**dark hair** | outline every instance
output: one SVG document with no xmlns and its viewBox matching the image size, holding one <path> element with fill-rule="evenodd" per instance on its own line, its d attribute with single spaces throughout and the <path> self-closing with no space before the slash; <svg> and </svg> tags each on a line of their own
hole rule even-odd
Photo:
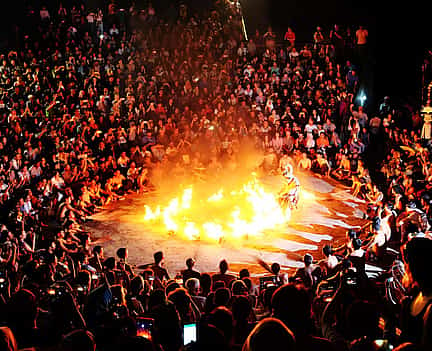
<svg viewBox="0 0 432 351">
<path fill-rule="evenodd" d="M 332 254 L 332 249 L 330 245 L 328 244 L 326 244 L 323 248 L 322 250 L 324 255 L 328 257 L 329 256 Z"/>
<path fill-rule="evenodd" d="M 104 260 L 103 265 L 106 269 L 111 270 L 113 270 L 115 267 L 115 258 L 113 257 L 109 257 Z"/>
<path fill-rule="evenodd" d="M 126 248 L 125 248 L 119 248 L 116 253 L 119 258 L 124 260 L 125 258 L 126 260 L 127 250 Z"/>
<path fill-rule="evenodd" d="M 432 292 L 432 278 L 430 274 L 429 268 L 430 264 L 430 257 L 432 250 L 432 240 L 426 238 L 416 237 L 407 242 L 403 251 L 403 257 L 404 261 L 408 264 L 410 271 L 414 280 L 419 286 L 423 293 L 428 293 Z"/>
<path fill-rule="evenodd" d="M 290 351 L 295 349 L 295 337 L 291 330 L 279 320 L 274 318 L 265 318 L 258 323 L 249 335 L 243 347 L 243 351 L 251 351 L 274 350 L 283 350 Z"/>
<path fill-rule="evenodd" d="M 207 293 L 210 292 L 212 283 L 211 278 L 211 276 L 207 273 L 202 273 L 199 278 L 201 289 L 203 293 Z"/>
<path fill-rule="evenodd" d="M 213 290 L 215 291 L 220 288 L 225 288 L 226 286 L 225 282 L 220 280 L 213 282 Z"/>
<path fill-rule="evenodd" d="M 186 266 L 189 268 L 187 269 L 192 269 L 194 265 L 195 261 L 191 258 L 188 258 L 186 261 Z"/>
<path fill-rule="evenodd" d="M 233 295 L 242 295 L 247 291 L 247 287 L 245 283 L 241 280 L 237 280 L 233 282 L 231 289 Z"/>
<path fill-rule="evenodd" d="M 271 270 L 273 274 L 278 275 L 278 274 L 280 271 L 280 267 L 279 263 L 276 262 L 271 265 Z"/>
<path fill-rule="evenodd" d="M 173 280 L 168 282 L 165 288 L 165 293 L 167 297 L 170 293 L 171 292 L 181 287 L 180 286 L 176 281 L 175 281 Z"/>
<path fill-rule="evenodd" d="M 349 229 L 347 233 L 348 238 L 353 239 L 357 237 L 357 232 L 353 229 Z"/>
<path fill-rule="evenodd" d="M 360 338 L 366 335 L 373 337 L 377 337 L 376 333 L 377 333 L 379 326 L 379 316 L 380 318 L 379 310 L 377 305 L 363 300 L 357 300 L 350 304 L 346 313 L 346 323 L 348 327 L 347 333 L 348 332 L 351 334 L 349 338 L 354 339 Z"/>
<path fill-rule="evenodd" d="M 215 326 L 211 324 L 204 323 L 199 326 L 198 335 L 197 346 L 197 350 L 216 351 L 227 351 L 232 349 L 228 347 L 228 343 L 223 333 L 220 329 Z"/>
<path fill-rule="evenodd" d="M 242 279 L 246 277 L 250 277 L 250 273 L 249 273 L 248 269 L 244 268 L 240 270 L 239 274 L 239 278 Z"/>
<path fill-rule="evenodd" d="M 144 284 L 142 276 L 136 276 L 131 280 L 130 285 L 130 287 L 129 292 L 133 295 L 138 295 L 144 288 Z"/>
<path fill-rule="evenodd" d="M 310 254 L 308 253 L 304 255 L 304 262 L 306 266 L 308 266 L 312 264 L 313 260 L 313 256 Z"/>
<path fill-rule="evenodd" d="M 98 245 L 96 245 L 95 247 L 94 245 L 93 252 L 95 254 L 101 254 L 102 250 L 102 246 Z"/>
<path fill-rule="evenodd" d="M 23 325 L 25 326 L 32 325 L 36 319 L 38 310 L 36 297 L 30 290 L 22 289 L 12 295 L 7 305 L 7 313 L 9 326 L 14 327 L 18 325 Z"/>
<path fill-rule="evenodd" d="M 215 326 L 222 331 L 224 335 L 227 342 L 230 342 L 232 336 L 233 330 L 233 316 L 231 311 L 225 307 L 219 306 L 214 309 L 210 314 L 209 319 L 208 318 L 209 323 Z"/>
<path fill-rule="evenodd" d="M 159 264 L 163 259 L 163 252 L 161 251 L 157 251 L 159 252 L 155 252 L 153 256 L 154 256 L 154 260 L 156 264 Z"/>
<path fill-rule="evenodd" d="M 310 296 L 307 290 L 302 286 L 291 283 L 280 287 L 275 291 L 272 297 L 271 304 L 273 312 L 273 316 L 279 319 L 297 335 L 297 333 L 308 333 L 307 327 L 310 327 L 311 309 L 311 305 Z"/>
<path fill-rule="evenodd" d="M 252 289 L 252 281 L 249 277 L 245 277 L 241 279 L 245 284 L 248 290 L 248 291 Z"/>
<path fill-rule="evenodd" d="M 247 321 L 249 316 L 252 312 L 252 304 L 249 298 L 245 296 L 235 296 L 232 303 L 232 308 L 233 317 L 236 322 Z"/>
<path fill-rule="evenodd" d="M 362 240 L 358 238 L 356 238 L 352 240 L 352 244 L 354 249 L 357 250 L 361 248 L 362 244 Z"/>
<path fill-rule="evenodd" d="M 216 306 L 227 306 L 231 297 L 231 294 L 229 289 L 227 288 L 218 288 L 215 292 L 214 298 L 214 302 Z"/>
<path fill-rule="evenodd" d="M 75 330 L 64 336 L 61 345 L 63 351 L 73 351 L 77 350 L 84 351 L 94 351 L 96 348 L 95 340 L 93 334 L 88 331 L 80 329 L 81 330 Z"/>
<path fill-rule="evenodd" d="M 219 268 L 221 273 L 224 274 L 227 272 L 228 268 L 228 262 L 224 259 L 222 260 L 221 260 L 219 264 Z"/>
</svg>

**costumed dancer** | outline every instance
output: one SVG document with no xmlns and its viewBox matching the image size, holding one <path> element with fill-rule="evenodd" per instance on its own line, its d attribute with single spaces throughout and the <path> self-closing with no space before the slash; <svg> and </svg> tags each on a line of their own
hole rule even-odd
<svg viewBox="0 0 432 351">
<path fill-rule="evenodd" d="M 279 194 L 279 201 L 281 205 L 286 208 L 287 206 L 291 209 L 297 208 L 299 198 L 299 194 L 300 184 L 297 178 L 293 174 L 292 165 L 287 164 L 283 170 L 282 174 L 284 178 L 284 183 L 282 188 Z"/>
</svg>

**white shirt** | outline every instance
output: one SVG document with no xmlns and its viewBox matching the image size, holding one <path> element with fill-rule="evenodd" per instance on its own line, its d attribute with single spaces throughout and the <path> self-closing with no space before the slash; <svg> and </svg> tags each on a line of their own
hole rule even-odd
<svg viewBox="0 0 432 351">
<path fill-rule="evenodd" d="M 325 261 L 326 266 L 330 269 L 332 269 L 336 267 L 339 262 L 335 255 L 330 255 Z"/>
</svg>

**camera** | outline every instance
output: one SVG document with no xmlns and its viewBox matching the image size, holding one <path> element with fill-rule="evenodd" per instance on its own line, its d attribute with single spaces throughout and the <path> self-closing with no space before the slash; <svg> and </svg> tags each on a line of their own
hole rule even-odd
<svg viewBox="0 0 432 351">
<path fill-rule="evenodd" d="M 351 268 L 350 268 L 343 273 L 342 278 L 344 283 L 348 286 L 356 286 L 358 282 L 357 275 L 355 271 Z"/>
<path fill-rule="evenodd" d="M 259 280 L 260 290 L 273 286 L 278 286 L 278 281 L 276 276 L 269 276 L 265 277 L 261 277 Z"/>
</svg>

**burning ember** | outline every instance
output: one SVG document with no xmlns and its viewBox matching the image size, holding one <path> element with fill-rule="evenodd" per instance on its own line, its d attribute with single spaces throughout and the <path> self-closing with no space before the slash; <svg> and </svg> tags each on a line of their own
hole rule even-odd
<svg viewBox="0 0 432 351">
<path fill-rule="evenodd" d="M 230 238 L 235 239 L 261 235 L 264 231 L 283 225 L 290 219 L 290 209 L 281 207 L 278 200 L 278 195 L 271 192 L 266 191 L 258 179 L 254 178 L 235 189 L 223 188 L 215 192 L 209 191 L 206 187 L 190 185 L 184 188 L 181 194 L 169 201 L 167 205 L 154 208 L 145 205 L 144 221 L 160 226 L 169 233 L 179 235 L 191 240 L 219 241 Z"/>
</svg>

